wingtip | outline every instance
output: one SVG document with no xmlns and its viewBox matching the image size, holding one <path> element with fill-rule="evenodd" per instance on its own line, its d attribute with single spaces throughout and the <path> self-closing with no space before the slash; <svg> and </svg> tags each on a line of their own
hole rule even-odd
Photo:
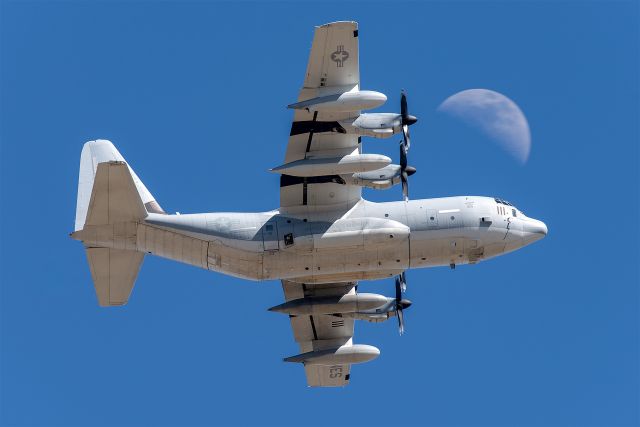
<svg viewBox="0 0 640 427">
<path fill-rule="evenodd" d="M 334 22 L 330 22 L 317 26 L 317 28 L 322 28 L 332 26 L 344 25 L 347 26 L 353 25 L 357 30 L 358 26 L 358 22 L 356 21 L 332 21 Z"/>
</svg>

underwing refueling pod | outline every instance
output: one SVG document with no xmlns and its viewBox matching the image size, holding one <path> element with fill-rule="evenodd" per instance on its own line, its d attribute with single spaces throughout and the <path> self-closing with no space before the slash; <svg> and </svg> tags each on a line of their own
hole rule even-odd
<svg viewBox="0 0 640 427">
<path fill-rule="evenodd" d="M 377 108 L 386 102 L 387 98 L 383 93 L 372 91 L 361 91 L 354 88 L 350 91 L 321 96 L 302 101 L 289 105 L 288 108 L 295 109 L 303 109 L 314 112 L 350 112 Z"/>
<path fill-rule="evenodd" d="M 340 157 L 310 157 L 303 159 L 294 161 L 271 169 L 272 172 L 276 172 L 293 176 L 306 177 L 329 175 L 349 174 L 379 170 L 390 164 L 391 160 L 388 156 L 373 154 L 351 154 Z"/>
</svg>

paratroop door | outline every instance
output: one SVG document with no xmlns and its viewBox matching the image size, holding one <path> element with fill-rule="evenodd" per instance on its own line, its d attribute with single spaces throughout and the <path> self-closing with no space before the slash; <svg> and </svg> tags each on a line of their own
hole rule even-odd
<svg viewBox="0 0 640 427">
<path fill-rule="evenodd" d="M 266 222 L 262 229 L 264 251 L 275 251 L 279 249 L 279 243 L 277 227 L 276 221 L 269 220 L 271 221 Z"/>
</svg>

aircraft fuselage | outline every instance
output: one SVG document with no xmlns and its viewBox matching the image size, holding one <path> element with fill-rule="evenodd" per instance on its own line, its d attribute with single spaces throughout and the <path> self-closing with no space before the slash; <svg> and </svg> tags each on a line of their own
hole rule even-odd
<svg viewBox="0 0 640 427">
<path fill-rule="evenodd" d="M 312 218 L 275 211 L 259 213 L 212 213 L 179 215 L 149 214 L 145 220 L 136 224 L 135 239 L 119 242 L 115 231 L 113 242 L 95 241 L 97 245 L 137 250 L 234 276 L 252 280 L 295 279 L 307 283 L 366 280 L 391 277 L 407 269 L 473 263 L 513 251 L 540 239 L 546 235 L 546 226 L 540 221 L 527 217 L 514 207 L 500 203 L 494 198 L 470 196 L 378 203 L 363 200 L 338 219 L 330 214 L 317 214 Z M 83 239 L 87 245 L 93 243 L 88 233 Z M 97 229 L 94 234 L 98 240 L 101 233 Z"/>
</svg>

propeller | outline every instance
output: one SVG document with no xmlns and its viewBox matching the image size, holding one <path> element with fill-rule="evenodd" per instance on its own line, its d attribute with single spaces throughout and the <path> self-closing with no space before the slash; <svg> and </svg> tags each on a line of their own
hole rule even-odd
<svg viewBox="0 0 640 427">
<path fill-rule="evenodd" d="M 416 172 L 415 168 L 407 165 L 407 154 L 408 148 L 401 140 L 400 145 L 400 176 L 402 187 L 402 191 L 405 202 L 409 197 L 409 190 L 408 177 L 412 175 Z"/>
<path fill-rule="evenodd" d="M 409 196 L 408 181 L 408 177 L 412 175 L 416 172 L 416 169 L 407 165 L 407 154 L 410 147 L 410 141 L 409 126 L 417 122 L 417 117 L 409 115 L 408 110 L 406 92 L 402 89 L 401 96 L 401 120 L 403 136 L 403 140 L 400 143 L 400 176 L 404 200 L 407 201 Z"/>
<path fill-rule="evenodd" d="M 406 285 L 405 276 L 404 272 L 397 276 L 396 275 L 395 284 L 395 306 L 396 316 L 398 320 L 399 332 L 401 336 L 404 332 L 404 320 L 403 309 L 408 308 L 412 303 L 407 299 L 402 299 L 402 293 L 406 291 Z"/>
<path fill-rule="evenodd" d="M 406 148 L 406 152 L 410 147 L 410 141 L 409 126 L 417 122 L 417 118 L 409 114 L 408 110 L 406 93 L 403 89 L 401 92 L 401 120 L 403 136 L 403 143 Z"/>
</svg>

